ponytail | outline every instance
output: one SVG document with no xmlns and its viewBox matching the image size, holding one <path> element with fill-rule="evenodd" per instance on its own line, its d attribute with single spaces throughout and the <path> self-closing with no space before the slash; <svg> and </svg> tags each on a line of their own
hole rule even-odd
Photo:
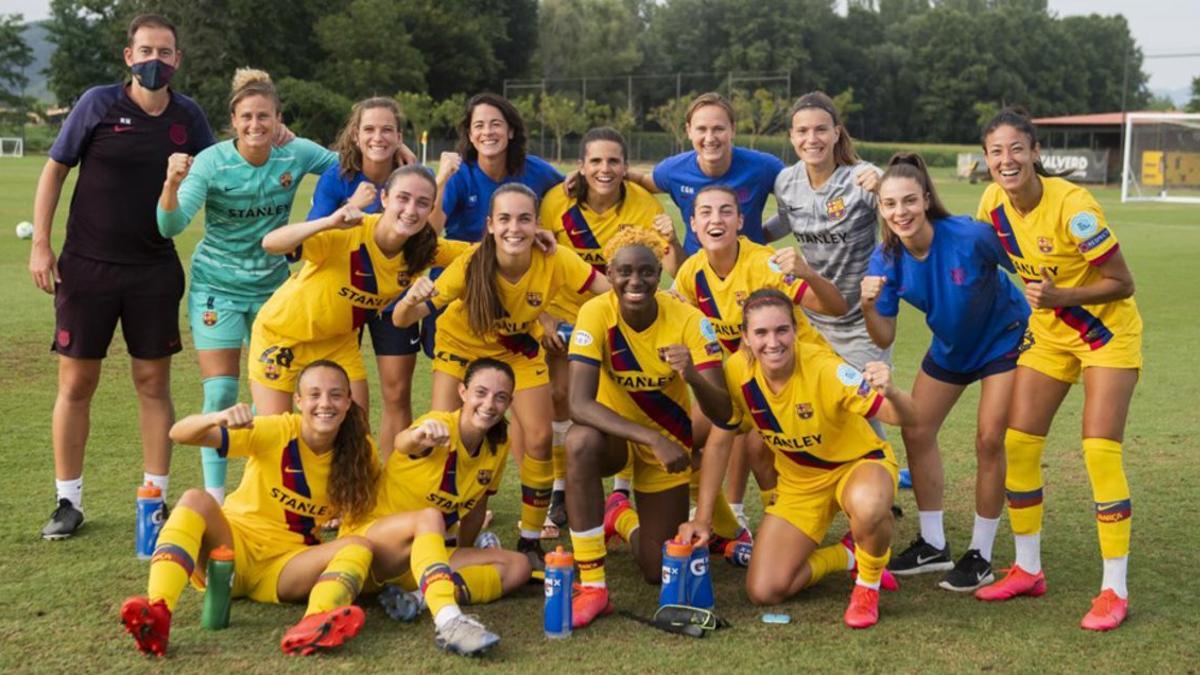
<svg viewBox="0 0 1200 675">
<path fill-rule="evenodd" d="M 510 365 L 496 359 L 484 357 L 472 361 L 466 368 L 462 381 L 463 385 L 467 386 L 476 374 L 485 370 L 497 370 L 506 375 L 515 389 L 515 374 Z M 502 416 L 485 434 L 485 440 L 489 447 L 489 451 L 493 454 L 508 441 L 508 419 Z"/>
<path fill-rule="evenodd" d="M 596 127 L 587 131 L 581 140 L 579 160 L 582 164 L 586 159 L 588 146 L 594 141 L 608 141 L 616 143 L 620 146 L 623 161 L 628 165 L 628 151 L 625 139 L 617 130 L 610 127 Z M 579 204 L 587 201 L 587 182 L 581 174 L 575 181 L 569 194 Z"/>
<path fill-rule="evenodd" d="M 787 120 L 790 128 L 796 114 L 802 110 L 813 108 L 827 112 L 839 134 L 832 153 L 835 161 L 835 166 L 845 166 L 858 164 L 861 160 L 854 147 L 853 139 L 841 120 L 833 100 L 826 94 L 819 90 L 804 94 L 796 100 L 789 112 Z"/>
<path fill-rule="evenodd" d="M 505 312 L 500 296 L 498 286 L 499 265 L 495 237 L 485 229 L 479 246 L 471 255 L 465 272 L 466 280 L 463 301 L 466 307 L 469 327 L 477 335 L 485 335 L 493 332 L 495 323 L 503 317 Z M 488 219 L 492 217 L 497 199 L 504 194 L 517 193 L 527 197 L 531 202 L 535 215 L 538 208 L 538 198 L 530 188 L 520 183 L 505 183 L 495 190 L 491 198 Z"/>
<path fill-rule="evenodd" d="M 416 275 L 432 265 L 437 249 L 439 239 L 436 232 L 428 222 L 421 230 L 407 239 L 401 249 L 406 268 L 409 274 Z M 411 175 L 417 176 L 425 180 L 433 189 L 433 194 L 436 199 L 437 187 L 436 182 L 428 169 L 420 165 L 406 165 L 395 169 L 386 180 L 383 187 L 385 193 L 389 192 L 396 181 L 400 178 Z"/>
<path fill-rule="evenodd" d="M 906 178 L 915 181 L 929 201 L 925 214 L 930 223 L 952 215 L 940 200 L 923 158 L 917 153 L 900 152 L 893 155 L 889 161 L 881 179 L 880 184 L 894 178 Z M 883 222 L 881 217 L 881 236 L 884 250 L 891 256 L 897 256 L 902 245 L 898 236 Z"/>
</svg>

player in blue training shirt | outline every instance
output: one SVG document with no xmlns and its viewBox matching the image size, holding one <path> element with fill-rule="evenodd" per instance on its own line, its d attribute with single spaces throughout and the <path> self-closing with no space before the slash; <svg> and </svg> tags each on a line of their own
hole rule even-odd
<svg viewBox="0 0 1200 675">
<path fill-rule="evenodd" d="M 164 237 L 174 237 L 184 230 L 201 207 L 205 208 L 205 235 L 193 252 L 189 296 L 189 321 L 198 357 L 204 392 L 204 412 L 223 410 L 236 403 L 242 344 L 248 340 L 257 311 L 289 274 L 287 258 L 265 253 L 261 240 L 269 232 L 288 223 L 294 197 L 304 174 L 323 172 L 338 162 L 336 154 L 310 141 L 297 138 L 280 147 L 273 144 L 279 125 L 280 100 L 266 72 L 246 69 L 235 73 L 229 111 L 237 138 L 217 144 L 194 157 L 179 152 L 170 157 L 157 211 L 158 229 Z M 226 462 L 214 449 L 202 449 L 206 488 L 220 503 L 224 496 Z M 289 353 L 250 355 L 254 358 L 290 359 Z"/>
<path fill-rule="evenodd" d="M 128 350 L 139 407 L 145 481 L 156 483 L 166 498 L 171 449 L 168 432 L 173 420 L 169 373 L 172 355 L 181 349 L 178 314 L 185 276 L 172 242 L 158 234 L 153 213 L 169 155 L 179 152 L 193 155 L 216 142 L 201 109 L 194 101 L 167 86 L 181 59 L 174 26 L 162 16 L 145 14 L 132 19 L 123 58 L 133 77 L 126 83 L 93 87 L 84 93 L 72 109 L 50 151 L 38 183 L 33 216 L 35 227 L 28 268 L 36 287 L 54 296 L 55 326 L 53 349 L 58 355 L 58 392 L 52 417 L 57 506 L 41 533 L 44 539 L 68 538 L 83 524 L 82 493 L 84 453 L 89 431 L 89 412 L 108 347 L 119 321 Z M 53 218 L 67 175 L 78 164 L 79 170 L 68 214 L 66 237 L 59 259 L 49 243 Z"/>
<path fill-rule="evenodd" d="M 1005 470 L 1004 441 L 1017 358 L 1031 311 L 1023 295 L 1003 271 L 1014 269 L 993 229 L 966 216 L 951 216 L 939 200 L 922 158 L 917 154 L 899 153 L 892 158 L 880 182 L 879 211 L 884 222 L 883 243 L 876 247 L 861 285 L 861 304 L 870 338 L 882 348 L 893 343 L 900 298 L 923 313 L 933 337 L 914 384 L 913 398 L 920 402 L 917 424 L 902 429 L 918 507 L 921 534 L 907 549 L 892 559 L 889 569 L 898 576 L 948 570 L 939 586 L 952 591 L 969 592 L 994 580 L 990 562 L 994 537 L 1003 506 Z M 967 385 L 978 380 L 981 384 L 977 435 L 976 512 L 971 545 L 955 564 L 942 526 L 944 478 L 937 442 L 938 430 Z"/>
<path fill-rule="evenodd" d="M 307 220 L 311 221 L 328 216 L 348 202 L 366 213 L 378 213 L 382 210 L 379 195 L 388 177 L 399 166 L 415 163 L 416 158 L 403 142 L 404 117 L 398 103 L 390 97 L 372 97 L 356 103 L 334 146 L 340 162 L 324 172 L 317 183 Z M 395 435 L 412 423 L 411 386 L 417 355 L 421 348 L 419 325 L 402 328 L 395 327 L 392 322 L 394 303 L 367 320 L 366 326 L 372 339 L 379 374 L 382 409 L 378 438 L 382 457 L 390 453 Z"/>
</svg>

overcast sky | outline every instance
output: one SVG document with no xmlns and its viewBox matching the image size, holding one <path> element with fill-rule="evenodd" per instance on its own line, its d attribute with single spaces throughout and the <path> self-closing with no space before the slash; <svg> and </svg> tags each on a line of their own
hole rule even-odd
<svg viewBox="0 0 1200 675">
<path fill-rule="evenodd" d="M 1146 56 L 1165 54 L 1196 53 L 1200 51 L 1200 0 L 1048 0 L 1051 10 L 1063 16 L 1089 13 L 1112 14 L 1125 14 L 1135 38 Z M 1184 58 L 1146 58 L 1143 68 L 1150 76 L 1150 87 L 1156 90 L 1174 90 L 1190 87 L 1192 77 L 1200 75 L 1200 55 Z M 28 21 L 47 18 L 49 11 L 49 0 L 0 0 L 0 13 L 22 13 Z"/>
</svg>

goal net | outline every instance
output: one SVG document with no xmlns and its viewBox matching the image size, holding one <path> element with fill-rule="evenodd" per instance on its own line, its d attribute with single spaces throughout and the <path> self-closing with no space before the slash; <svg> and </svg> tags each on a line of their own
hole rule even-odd
<svg viewBox="0 0 1200 675">
<path fill-rule="evenodd" d="M 23 157 L 23 139 L 18 137 L 0 137 L 0 157 Z"/>
<path fill-rule="evenodd" d="M 1123 154 L 1122 201 L 1157 201 L 1191 203 L 1200 203 L 1200 113 L 1131 113 L 1126 115 Z"/>
</svg>

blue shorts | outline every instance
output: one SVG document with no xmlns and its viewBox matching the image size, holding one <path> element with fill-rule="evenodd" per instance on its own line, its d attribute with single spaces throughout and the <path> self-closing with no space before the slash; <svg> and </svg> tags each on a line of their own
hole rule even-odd
<svg viewBox="0 0 1200 675">
<path fill-rule="evenodd" d="M 376 356 L 398 356 L 415 355 L 421 351 L 422 346 L 421 323 L 417 322 L 405 328 L 399 328 L 393 325 L 392 318 L 392 307 L 388 307 L 367 321 L 365 328 L 369 331 Z"/>
<path fill-rule="evenodd" d="M 954 385 L 965 386 L 990 376 L 1010 371 L 1016 368 L 1019 351 L 1015 349 L 968 373 L 955 372 L 943 368 L 935 363 L 928 352 L 924 356 L 921 366 L 922 371 L 935 380 Z"/>
<path fill-rule="evenodd" d="M 189 324 L 196 350 L 238 349 L 249 342 L 254 321 L 258 312 L 267 299 L 256 301 L 235 300 L 204 291 L 192 291 L 188 297 Z"/>
</svg>

